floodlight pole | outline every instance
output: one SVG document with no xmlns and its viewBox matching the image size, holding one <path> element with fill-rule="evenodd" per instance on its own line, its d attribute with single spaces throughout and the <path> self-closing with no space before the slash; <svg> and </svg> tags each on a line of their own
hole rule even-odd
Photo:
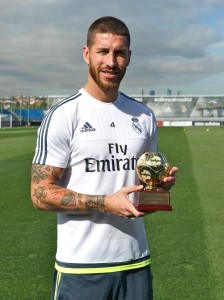
<svg viewBox="0 0 224 300">
<path fill-rule="evenodd" d="M 0 120 L 0 128 L 2 128 L 2 122 L 3 108 L 3 89 L 1 89 L 1 107 Z"/>
<path fill-rule="evenodd" d="M 30 112 L 30 97 L 29 95 L 28 102 L 28 109 L 27 122 L 27 126 L 29 126 Z"/>
<path fill-rule="evenodd" d="M 1 114 L 3 114 L 3 89 L 1 89 Z"/>
<path fill-rule="evenodd" d="M 22 107 L 23 101 L 23 97 L 21 94 L 20 107 L 20 128 L 22 125 Z"/>
</svg>

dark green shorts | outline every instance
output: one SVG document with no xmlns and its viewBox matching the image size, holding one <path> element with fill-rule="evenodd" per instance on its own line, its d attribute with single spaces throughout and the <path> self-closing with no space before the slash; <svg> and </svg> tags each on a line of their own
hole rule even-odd
<svg viewBox="0 0 224 300">
<path fill-rule="evenodd" d="M 150 265 L 143 268 L 119 272 L 116 272 L 104 274 L 66 274 L 55 270 L 54 275 L 52 291 L 52 300 L 153 300 L 151 268 L 150 270 Z"/>
</svg>

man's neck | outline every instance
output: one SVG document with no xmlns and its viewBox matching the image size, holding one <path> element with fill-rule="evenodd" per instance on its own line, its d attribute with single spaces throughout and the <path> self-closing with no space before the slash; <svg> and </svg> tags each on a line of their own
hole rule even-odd
<svg viewBox="0 0 224 300">
<path fill-rule="evenodd" d="M 101 89 L 96 85 L 94 83 L 92 84 L 88 82 L 87 82 L 85 86 L 83 88 L 86 92 L 96 99 L 103 102 L 107 103 L 111 103 L 115 101 L 117 99 L 118 95 L 118 91 L 117 89 L 103 90 Z"/>
</svg>

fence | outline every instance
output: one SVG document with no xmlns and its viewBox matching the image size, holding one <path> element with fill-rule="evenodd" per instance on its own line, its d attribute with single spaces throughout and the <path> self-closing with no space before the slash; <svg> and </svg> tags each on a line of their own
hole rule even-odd
<svg viewBox="0 0 224 300">
<path fill-rule="evenodd" d="M 213 95 L 209 96 L 197 96 L 193 95 L 179 96 L 157 96 L 135 95 L 130 95 L 130 97 L 144 103 L 151 108 L 154 112 L 159 126 L 220 126 L 224 124 L 224 96 L 217 96 Z M 58 103 L 68 96 L 54 95 L 48 95 L 48 107 L 50 108 Z"/>
<path fill-rule="evenodd" d="M 42 109 L 20 109 L 8 110 L 4 109 L 1 111 L 0 118 L 0 128 L 5 127 L 25 126 L 25 125 L 29 126 L 30 125 L 39 125 L 42 121 L 44 117 L 45 113 Z"/>
</svg>

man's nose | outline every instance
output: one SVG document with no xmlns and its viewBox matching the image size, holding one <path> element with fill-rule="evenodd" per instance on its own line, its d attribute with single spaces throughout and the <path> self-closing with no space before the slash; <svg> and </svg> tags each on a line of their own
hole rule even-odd
<svg viewBox="0 0 224 300">
<path fill-rule="evenodd" d="M 116 57 L 114 53 L 108 53 L 107 58 L 107 65 L 112 68 L 113 67 L 116 65 Z"/>
</svg>

